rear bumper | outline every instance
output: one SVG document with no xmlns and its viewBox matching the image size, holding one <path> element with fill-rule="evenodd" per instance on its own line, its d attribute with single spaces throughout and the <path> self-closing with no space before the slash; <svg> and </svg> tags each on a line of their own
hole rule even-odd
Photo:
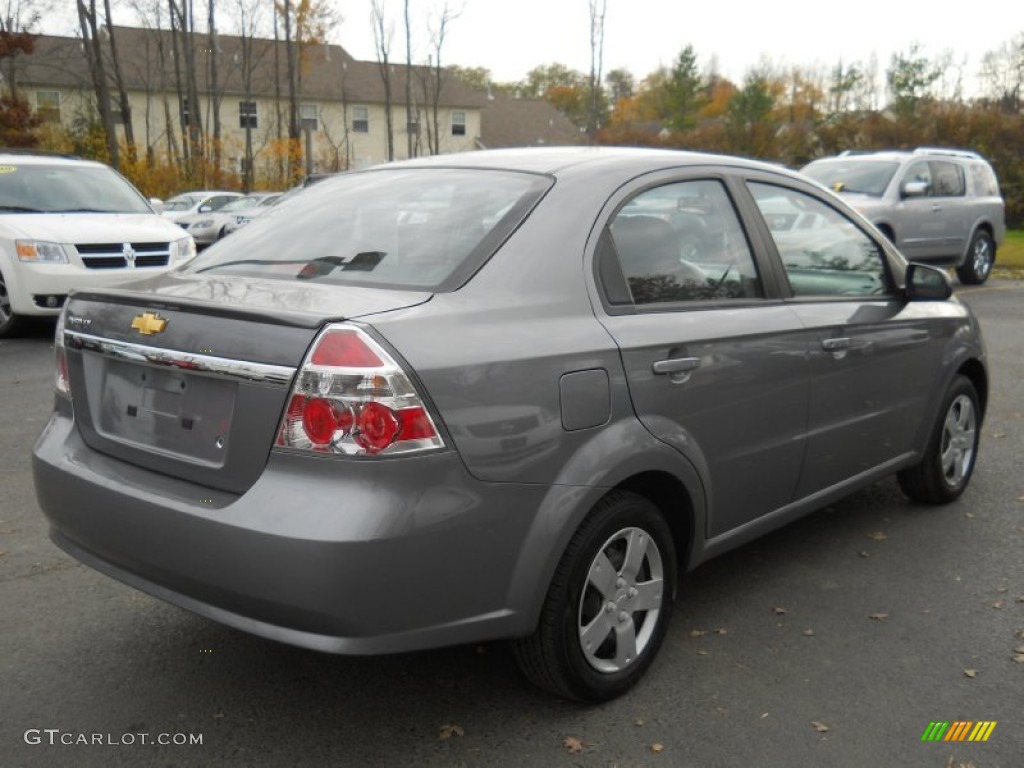
<svg viewBox="0 0 1024 768">
<path fill-rule="evenodd" d="M 454 453 L 374 461 L 333 460 L 273 453 L 258 483 L 238 497 L 144 470 L 93 451 L 82 442 L 63 404 L 45 428 L 34 450 L 33 468 L 39 502 L 50 523 L 52 540 L 77 559 L 125 583 L 214 620 L 268 638 L 322 651 L 353 654 L 398 652 L 519 635 L 531 631 L 537 590 L 543 590 L 542 574 L 528 576 L 539 583 L 511 585 L 525 570 L 517 567 L 547 488 L 543 486 L 485 483 L 472 479 Z M 523 595 L 523 605 L 513 602 L 512 594 Z"/>
</svg>

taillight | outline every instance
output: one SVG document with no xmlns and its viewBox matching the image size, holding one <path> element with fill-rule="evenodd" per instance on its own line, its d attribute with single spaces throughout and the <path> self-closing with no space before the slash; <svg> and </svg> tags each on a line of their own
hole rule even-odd
<svg viewBox="0 0 1024 768">
<path fill-rule="evenodd" d="M 332 454 L 358 455 L 399 454 L 442 448 L 445 444 L 413 383 L 398 363 L 364 331 L 352 325 L 336 324 L 327 327 L 318 337 L 297 376 L 276 441 L 276 446 Z"/>
<path fill-rule="evenodd" d="M 71 390 L 64 335 L 64 312 L 61 312 L 57 323 L 54 342 L 55 358 L 55 389 L 58 394 L 67 398 L 71 399 Z"/>
</svg>

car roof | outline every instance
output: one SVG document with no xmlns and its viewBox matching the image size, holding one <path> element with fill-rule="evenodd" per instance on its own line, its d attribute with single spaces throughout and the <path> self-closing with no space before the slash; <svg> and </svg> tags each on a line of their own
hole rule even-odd
<svg viewBox="0 0 1024 768">
<path fill-rule="evenodd" d="M 110 167 L 101 162 L 79 158 L 74 156 L 48 153 L 43 152 L 13 151 L 6 149 L 0 149 L 0 161 L 4 164 L 15 164 L 23 166 L 33 165 L 50 166 L 64 166 L 73 167 L 77 166 Z"/>
<path fill-rule="evenodd" d="M 441 168 L 473 168 L 530 172 L 556 176 L 619 173 L 624 176 L 653 171 L 663 168 L 710 165 L 748 168 L 788 174 L 793 173 L 777 165 L 749 159 L 730 156 L 677 150 L 613 147 L 567 147 L 556 147 L 485 150 L 427 157 L 393 163 L 372 169 L 432 167 Z"/>
</svg>

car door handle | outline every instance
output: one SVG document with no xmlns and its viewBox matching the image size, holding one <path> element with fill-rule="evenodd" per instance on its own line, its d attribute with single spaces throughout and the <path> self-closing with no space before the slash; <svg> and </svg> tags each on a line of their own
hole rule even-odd
<svg viewBox="0 0 1024 768">
<path fill-rule="evenodd" d="M 701 359 L 698 357 L 688 357 L 686 358 L 672 358 L 654 362 L 652 367 L 654 374 L 670 374 L 691 372 L 696 369 L 701 365 Z"/>
<path fill-rule="evenodd" d="M 823 349 L 829 351 L 840 351 L 849 349 L 851 345 L 851 340 L 847 337 L 826 338 L 821 342 Z"/>
</svg>

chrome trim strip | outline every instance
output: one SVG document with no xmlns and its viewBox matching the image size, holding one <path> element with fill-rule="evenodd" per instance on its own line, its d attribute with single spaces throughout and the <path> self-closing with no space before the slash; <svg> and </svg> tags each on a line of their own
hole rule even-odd
<svg viewBox="0 0 1024 768">
<path fill-rule="evenodd" d="M 66 344 L 71 348 L 90 351 L 116 358 L 185 370 L 253 382 L 270 384 L 283 387 L 291 384 L 297 369 L 292 367 L 244 361 L 214 356 L 153 347 L 141 344 L 114 340 L 65 329 L 64 334 Z"/>
</svg>

